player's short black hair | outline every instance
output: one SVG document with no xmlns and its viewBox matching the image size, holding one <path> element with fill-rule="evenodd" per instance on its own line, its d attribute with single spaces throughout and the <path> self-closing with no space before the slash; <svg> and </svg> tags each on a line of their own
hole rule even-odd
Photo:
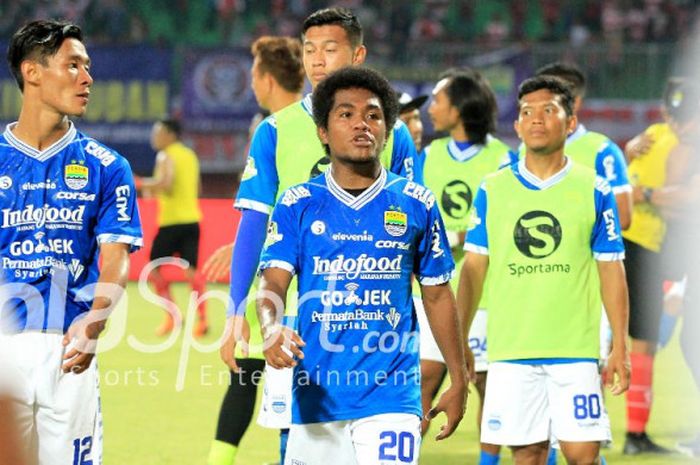
<svg viewBox="0 0 700 465">
<path fill-rule="evenodd" d="M 318 10 L 307 17 L 303 23 L 302 32 L 302 42 L 307 30 L 312 27 L 319 26 L 336 25 L 344 28 L 353 49 L 363 44 L 363 32 L 362 27 L 357 17 L 350 9 L 337 7 Z"/>
<path fill-rule="evenodd" d="M 47 20 L 38 20 L 29 23 L 22 27 L 13 34 L 7 49 L 7 60 L 11 71 L 21 91 L 24 89 L 24 82 L 20 67 L 22 62 L 26 60 L 35 60 L 44 65 L 48 57 L 55 55 L 63 43 L 65 39 L 74 38 L 82 42 L 83 40 L 82 32 L 79 26 L 65 21 Z"/>
<path fill-rule="evenodd" d="M 567 82 L 571 87 L 575 97 L 584 97 L 586 86 L 586 79 L 582 70 L 577 66 L 575 64 L 562 62 L 553 62 L 538 69 L 535 74 L 537 76 L 547 75 L 557 77 Z"/>
<path fill-rule="evenodd" d="M 667 82 L 663 97 L 664 106 L 669 116 L 675 121 L 679 123 L 685 123 L 689 121 L 700 114 L 700 87 L 689 79 L 681 77 L 670 77 Z"/>
<path fill-rule="evenodd" d="M 335 103 L 335 95 L 340 90 L 356 88 L 365 89 L 376 95 L 379 99 L 383 111 L 386 128 L 387 139 L 396 122 L 399 107 L 395 92 L 386 78 L 376 71 L 362 66 L 349 66 L 333 72 L 320 82 L 313 92 L 312 96 L 313 118 L 317 126 L 327 130 L 328 126 L 329 114 Z M 329 146 L 324 148 L 329 154 Z"/>
<path fill-rule="evenodd" d="M 496 131 L 497 106 L 495 96 L 488 82 L 480 73 L 469 68 L 453 68 L 440 75 L 449 80 L 444 90 L 452 105 L 458 110 L 462 124 L 471 142 L 479 144 L 485 143 L 488 134 Z"/>
<path fill-rule="evenodd" d="M 565 81 L 556 77 L 548 75 L 541 76 L 537 76 L 527 79 L 520 84 L 518 91 L 518 101 L 519 107 L 523 96 L 544 89 L 560 97 L 560 101 L 568 117 L 573 115 L 574 96 L 570 85 Z"/>
<path fill-rule="evenodd" d="M 178 120 L 171 118 L 161 118 L 156 122 L 159 123 L 179 139 L 181 134 L 182 129 L 181 124 Z"/>
</svg>

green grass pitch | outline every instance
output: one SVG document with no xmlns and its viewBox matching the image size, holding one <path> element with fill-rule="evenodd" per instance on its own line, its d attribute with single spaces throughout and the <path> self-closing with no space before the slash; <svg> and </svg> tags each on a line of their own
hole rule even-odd
<svg viewBox="0 0 700 465">
<path fill-rule="evenodd" d="M 214 435 L 219 406 L 228 382 L 228 373 L 218 356 L 217 339 L 223 329 L 224 315 L 223 304 L 213 301 L 208 305 L 212 332 L 188 351 L 183 349 L 183 335 L 172 341 L 155 337 L 152 332 L 162 319 L 162 311 L 141 297 L 135 284 L 129 284 L 128 306 L 113 315 L 107 332 L 101 343 L 106 350 L 99 355 L 105 440 L 104 463 L 108 465 L 181 465 L 205 464 L 209 445 Z M 678 347 L 678 341 L 674 338 L 668 347 L 660 352 L 656 362 L 654 405 L 648 431 L 653 438 L 663 445 L 671 447 L 679 440 L 687 439 L 700 419 L 700 405 Z M 432 439 L 436 430 L 435 425 L 423 442 L 420 464 L 458 465 L 478 463 L 478 448 L 475 415 L 477 398 L 470 398 L 466 417 L 453 437 L 438 443 Z M 648 456 L 626 457 L 620 453 L 624 436 L 624 397 L 614 398 L 607 394 L 607 405 L 611 417 L 615 442 L 612 449 L 603 451 L 609 463 L 656 465 L 700 463 L 681 456 L 661 457 Z M 275 431 L 252 425 L 243 440 L 236 463 L 242 465 L 259 465 L 277 460 L 278 439 Z M 188 290 L 182 285 L 173 288 L 180 308 L 187 308 Z M 502 463 L 511 463 L 509 453 L 505 451 Z M 209 288 L 222 293 L 226 290 L 222 285 Z"/>
</svg>

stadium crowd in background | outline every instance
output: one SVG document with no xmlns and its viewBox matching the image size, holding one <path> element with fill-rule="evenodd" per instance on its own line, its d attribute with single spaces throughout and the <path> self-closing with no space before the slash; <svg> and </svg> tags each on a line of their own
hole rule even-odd
<svg viewBox="0 0 700 465">
<path fill-rule="evenodd" d="M 384 57 L 406 57 L 404 45 L 408 42 L 445 44 L 472 43 L 481 46 L 498 46 L 512 42 L 570 42 L 574 47 L 602 41 L 617 43 L 668 42 L 684 37 L 692 27 L 689 13 L 697 8 L 698 2 L 694 0 L 577 0 L 564 2 L 548 0 L 526 2 L 511 0 L 480 2 L 473 0 L 428 0 L 423 2 L 343 0 L 335 4 L 353 9 L 364 24 L 368 43 L 380 44 L 374 54 Z M 59 17 L 78 22 L 88 16 L 91 20 L 84 25 L 92 41 L 111 44 L 147 42 L 164 45 L 236 45 L 246 47 L 256 38 L 263 35 L 299 36 L 301 23 L 308 12 L 327 6 L 329 2 L 318 0 L 222 0 L 200 1 L 78 0 L 17 0 L 1 2 L 0 35 L 7 36 L 15 26 L 31 19 Z"/>
</svg>

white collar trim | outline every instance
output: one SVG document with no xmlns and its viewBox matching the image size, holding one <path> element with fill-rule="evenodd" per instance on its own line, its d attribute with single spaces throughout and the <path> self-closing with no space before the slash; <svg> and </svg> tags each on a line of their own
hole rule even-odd
<svg viewBox="0 0 700 465">
<path fill-rule="evenodd" d="M 27 144 L 16 137 L 12 131 L 18 122 L 14 122 L 7 125 L 3 135 L 9 144 L 19 151 L 28 156 L 36 159 L 40 161 L 45 161 L 52 157 L 61 151 L 72 142 L 76 135 L 77 131 L 73 123 L 69 120 L 69 127 L 66 133 L 57 141 L 49 147 L 43 150 L 39 150 Z"/>
<path fill-rule="evenodd" d="M 521 176 L 529 183 L 541 190 L 544 190 L 553 186 L 561 182 L 571 169 L 573 164 L 570 158 L 566 156 L 566 164 L 561 170 L 552 176 L 545 180 L 541 179 L 528 170 L 525 164 L 525 159 L 522 157 L 518 163 L 518 170 Z"/>
<path fill-rule="evenodd" d="M 328 188 L 332 195 L 345 205 L 355 210 L 359 210 L 365 205 L 378 196 L 385 186 L 387 178 L 387 171 L 382 167 L 380 174 L 376 181 L 359 195 L 355 197 L 346 191 L 336 183 L 331 173 L 332 164 L 325 172 Z"/>
</svg>

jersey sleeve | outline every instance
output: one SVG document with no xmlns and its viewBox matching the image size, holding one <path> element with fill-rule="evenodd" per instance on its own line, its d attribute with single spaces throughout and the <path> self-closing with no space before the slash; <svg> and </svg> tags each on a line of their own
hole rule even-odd
<svg viewBox="0 0 700 465">
<path fill-rule="evenodd" d="M 300 270 L 299 257 L 299 223 L 293 207 L 278 203 L 274 209 L 267 230 L 267 234 L 263 251 L 260 260 L 259 273 L 268 268 L 281 268 L 295 275 Z"/>
<path fill-rule="evenodd" d="M 613 141 L 608 140 L 598 154 L 596 158 L 596 173 L 607 181 L 612 189 L 614 195 L 626 192 L 630 192 L 632 189 L 628 179 L 627 168 L 623 152 Z"/>
<path fill-rule="evenodd" d="M 101 181 L 101 203 L 99 207 L 95 232 L 98 243 L 124 243 L 129 245 L 132 252 L 142 247 L 143 243 L 142 231 L 136 198 L 136 192 L 132 172 L 127 160 L 119 156 L 115 162 L 103 170 Z"/>
<path fill-rule="evenodd" d="M 455 266 L 451 253 L 442 218 L 441 217 L 437 206 L 434 202 L 427 212 L 427 222 L 418 245 L 414 269 L 417 278 L 421 285 L 437 285 L 445 283 L 449 281 L 453 275 Z"/>
<path fill-rule="evenodd" d="M 256 129 L 251 140 L 248 157 L 234 205 L 239 210 L 248 209 L 255 210 L 269 215 L 275 203 L 279 181 L 276 166 L 275 157 L 277 141 L 277 132 L 274 116 L 268 116 Z"/>
<path fill-rule="evenodd" d="M 607 181 L 601 177 L 597 177 L 594 194 L 596 213 L 596 218 L 591 239 L 591 247 L 595 259 L 601 261 L 612 261 L 623 260 L 625 255 L 616 203 L 613 191 Z"/>
<path fill-rule="evenodd" d="M 470 219 L 464 246 L 465 251 L 476 253 L 483 255 L 489 255 L 488 244 L 488 236 L 486 226 L 487 204 L 487 196 L 483 182 L 476 194 L 475 199 L 470 214 Z"/>
<path fill-rule="evenodd" d="M 423 185 L 422 179 L 417 178 L 418 173 L 415 168 L 417 156 L 415 146 L 407 126 L 401 121 L 397 121 L 397 124 L 394 126 L 393 133 L 394 140 L 390 171 L 394 173 Z"/>
</svg>

